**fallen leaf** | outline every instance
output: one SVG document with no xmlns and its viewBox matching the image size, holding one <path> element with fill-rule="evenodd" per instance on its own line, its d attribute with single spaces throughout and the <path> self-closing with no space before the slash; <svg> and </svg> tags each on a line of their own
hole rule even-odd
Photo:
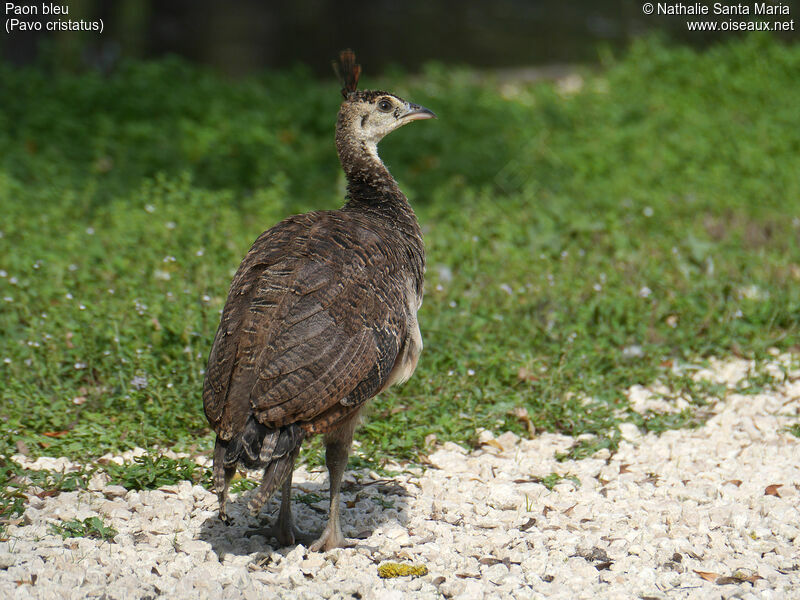
<svg viewBox="0 0 800 600">
<path fill-rule="evenodd" d="M 731 480 L 728 480 L 724 482 L 723 481 L 723 485 L 731 484 L 737 486 L 735 487 L 740 487 L 742 483 L 742 481 L 740 480 L 735 479 Z"/>
<path fill-rule="evenodd" d="M 536 521 L 534 518 L 529 518 L 529 520 L 518 528 L 522 531 L 527 531 L 532 527 L 535 525 Z"/>
<path fill-rule="evenodd" d="M 525 425 L 530 438 L 534 437 L 536 433 L 536 429 L 531 420 L 527 410 L 525 407 L 516 407 L 512 412 L 513 416 L 520 420 Z"/>
<path fill-rule="evenodd" d="M 561 512 L 565 515 L 569 516 L 573 510 L 577 505 L 577 503 L 574 504 L 563 511 Z"/>
<path fill-rule="evenodd" d="M 517 376 L 520 381 L 527 381 L 534 382 L 539 380 L 539 377 L 537 375 L 530 371 L 525 367 L 520 367 L 518 371 Z"/>
<path fill-rule="evenodd" d="M 74 335 L 73 333 L 68 331 L 65 335 L 65 344 L 68 349 L 73 349 L 74 345 L 71 341 Z"/>
<path fill-rule="evenodd" d="M 43 435 L 48 437 L 55 438 L 59 438 L 63 437 L 69 433 L 69 430 L 65 430 L 61 431 L 57 431 L 43 432 Z"/>
<path fill-rule="evenodd" d="M 491 446 L 501 451 L 505 451 L 503 447 L 500 443 L 493 439 L 490 439 L 482 443 L 482 445 L 486 445 Z"/>
<path fill-rule="evenodd" d="M 764 494 L 766 495 L 775 496 L 780 498 L 781 497 L 778 491 L 778 487 L 782 487 L 783 484 L 774 484 L 766 486 Z"/>
<path fill-rule="evenodd" d="M 716 582 L 717 579 L 720 578 L 720 574 L 712 572 L 706 572 L 695 570 L 693 571 L 705 580 L 712 582 Z"/>
<path fill-rule="evenodd" d="M 632 472 L 627 468 L 631 465 L 628 463 L 622 463 L 624 464 L 620 464 L 619 471 L 620 474 Z"/>
</svg>

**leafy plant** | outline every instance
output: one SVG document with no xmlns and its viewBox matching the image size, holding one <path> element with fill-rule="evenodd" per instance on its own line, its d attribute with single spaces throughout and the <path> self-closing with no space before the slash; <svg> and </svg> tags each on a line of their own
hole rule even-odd
<svg viewBox="0 0 800 600">
<path fill-rule="evenodd" d="M 110 526 L 105 525 L 99 517 L 90 517 L 82 520 L 74 519 L 56 524 L 51 524 L 51 531 L 65 539 L 70 538 L 85 537 L 107 541 L 112 540 L 118 533 Z"/>
<path fill-rule="evenodd" d="M 185 480 L 203 484 L 207 487 L 211 487 L 211 477 L 208 470 L 188 459 L 172 459 L 161 455 L 154 458 L 149 455 L 135 457 L 132 462 L 121 464 L 109 463 L 103 467 L 110 477 L 110 483 L 120 485 L 130 490 L 156 489 L 166 485 L 172 485 Z"/>
</svg>

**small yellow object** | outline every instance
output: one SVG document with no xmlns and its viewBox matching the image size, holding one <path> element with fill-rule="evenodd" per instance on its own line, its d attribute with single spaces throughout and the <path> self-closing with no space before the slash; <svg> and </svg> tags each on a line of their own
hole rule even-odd
<svg viewBox="0 0 800 600">
<path fill-rule="evenodd" d="M 408 576 L 412 576 L 417 577 L 426 575 L 429 571 L 425 565 L 412 565 L 396 563 L 386 563 L 378 567 L 378 575 L 382 578 L 392 578 Z"/>
</svg>

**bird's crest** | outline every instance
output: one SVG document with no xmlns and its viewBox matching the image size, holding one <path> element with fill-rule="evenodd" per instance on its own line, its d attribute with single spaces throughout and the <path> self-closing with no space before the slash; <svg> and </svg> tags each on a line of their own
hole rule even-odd
<svg viewBox="0 0 800 600">
<path fill-rule="evenodd" d="M 350 49 L 341 51 L 338 62 L 334 61 L 333 67 L 343 86 L 341 92 L 343 97 L 347 99 L 356 91 L 359 77 L 361 73 L 361 65 L 355 63 L 355 53 Z"/>
</svg>

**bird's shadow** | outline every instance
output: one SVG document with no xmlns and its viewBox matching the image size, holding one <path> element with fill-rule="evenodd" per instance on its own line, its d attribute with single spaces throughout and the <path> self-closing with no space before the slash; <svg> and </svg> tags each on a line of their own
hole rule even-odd
<svg viewBox="0 0 800 600">
<path fill-rule="evenodd" d="M 409 492 L 391 479 L 374 479 L 356 474 L 355 478 L 347 477 L 342 485 L 340 522 L 344 536 L 357 547 L 361 545 L 370 546 L 366 540 L 384 523 L 395 521 L 404 527 L 407 523 Z M 231 523 L 226 526 L 217 515 L 205 519 L 197 538 L 210 543 L 213 551 L 221 561 L 225 555 L 247 555 L 252 553 L 278 550 L 282 547 L 274 537 L 269 539 L 251 531 L 271 525 L 277 521 L 280 503 L 280 492 L 276 493 L 264 507 L 258 516 L 252 516 L 246 507 L 254 489 L 228 497 L 227 510 Z M 329 492 L 327 478 L 318 480 L 295 483 L 292 487 L 292 512 L 295 526 L 303 532 L 315 538 L 321 534 L 328 520 Z"/>
</svg>

